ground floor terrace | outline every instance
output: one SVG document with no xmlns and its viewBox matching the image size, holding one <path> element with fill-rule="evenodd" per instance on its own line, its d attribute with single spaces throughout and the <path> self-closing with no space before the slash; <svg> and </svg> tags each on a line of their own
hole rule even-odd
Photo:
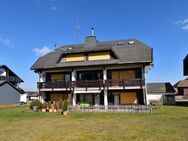
<svg viewBox="0 0 188 141">
<path fill-rule="evenodd" d="M 103 105 L 107 106 L 114 105 L 137 105 L 137 104 L 141 105 L 145 104 L 145 96 L 143 90 L 126 90 L 122 91 L 114 90 L 103 90 L 99 91 L 89 91 L 85 92 L 67 91 L 52 91 L 40 92 L 41 96 L 41 99 L 46 102 L 50 101 L 54 101 L 56 102 L 66 100 L 66 99 L 69 100 L 70 104 L 75 106 L 78 105 L 89 105 L 96 106 Z"/>
</svg>

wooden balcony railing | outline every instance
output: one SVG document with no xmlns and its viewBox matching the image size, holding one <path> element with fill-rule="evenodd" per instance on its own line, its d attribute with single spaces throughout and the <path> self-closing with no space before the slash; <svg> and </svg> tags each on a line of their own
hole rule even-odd
<svg viewBox="0 0 188 141">
<path fill-rule="evenodd" d="M 18 77 L 10 76 L 0 76 L 0 81 L 4 81 L 17 82 L 21 82 L 21 81 Z"/>
<path fill-rule="evenodd" d="M 105 84 L 105 85 L 107 88 L 107 89 L 111 87 L 121 87 L 125 88 L 126 87 L 139 86 L 143 86 L 145 83 L 144 79 L 130 79 L 126 80 L 107 80 Z"/>
<path fill-rule="evenodd" d="M 145 85 L 145 80 L 141 78 L 142 79 L 138 79 L 120 80 L 95 80 L 77 81 L 58 81 L 42 82 L 38 82 L 38 88 L 41 89 L 53 89 L 57 88 L 62 89 L 69 89 L 73 90 L 77 88 L 85 88 L 86 90 L 90 88 L 98 88 L 100 90 L 104 88 L 110 89 L 111 88 L 121 88 L 125 89 L 127 87 L 132 87 L 137 86 L 141 87 Z"/>
</svg>

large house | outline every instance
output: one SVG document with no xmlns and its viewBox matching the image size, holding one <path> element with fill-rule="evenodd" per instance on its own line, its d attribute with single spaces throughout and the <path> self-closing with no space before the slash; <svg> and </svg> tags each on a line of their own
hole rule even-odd
<svg viewBox="0 0 188 141">
<path fill-rule="evenodd" d="M 69 99 L 72 105 L 78 105 L 83 102 L 87 102 L 91 105 L 104 105 L 106 108 L 109 105 L 141 104 L 142 105 L 147 104 L 146 97 L 146 74 L 153 65 L 153 49 L 145 44 L 135 39 L 100 42 L 96 40 L 96 36 L 86 36 L 85 43 L 81 44 L 66 45 L 58 48 L 44 56 L 40 58 L 35 62 L 31 68 L 34 71 L 39 74 L 39 78 L 38 87 L 42 100 L 43 101 L 56 101 L 60 100 Z"/>
<path fill-rule="evenodd" d="M 0 65 L 0 107 L 3 106 L 8 106 L 20 104 L 20 95 L 24 93 L 24 92 L 19 86 L 20 83 L 24 81 L 19 77 L 10 69 L 5 65 Z"/>
<path fill-rule="evenodd" d="M 185 80 L 181 80 L 177 82 L 174 86 L 176 88 L 177 92 L 176 96 L 177 95 L 182 96 L 188 96 L 188 78 L 183 79 Z"/>
</svg>

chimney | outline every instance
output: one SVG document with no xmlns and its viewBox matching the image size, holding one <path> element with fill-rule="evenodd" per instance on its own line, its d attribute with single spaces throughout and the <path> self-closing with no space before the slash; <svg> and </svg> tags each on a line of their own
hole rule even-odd
<svg viewBox="0 0 188 141">
<path fill-rule="evenodd" d="M 94 28 L 92 28 L 92 33 L 91 31 L 92 35 L 90 36 L 86 36 L 85 43 L 85 47 L 96 47 L 97 45 L 96 36 L 94 36 Z"/>
<path fill-rule="evenodd" d="M 94 36 L 94 28 L 92 26 L 92 36 Z"/>
</svg>

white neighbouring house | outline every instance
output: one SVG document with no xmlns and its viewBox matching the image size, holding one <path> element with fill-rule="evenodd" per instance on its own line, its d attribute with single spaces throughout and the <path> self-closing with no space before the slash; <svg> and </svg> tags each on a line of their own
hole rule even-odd
<svg viewBox="0 0 188 141">
<path fill-rule="evenodd" d="M 28 103 L 33 100 L 39 100 L 39 96 L 38 92 L 35 92 L 30 91 L 26 92 L 20 96 L 20 103 Z"/>
<path fill-rule="evenodd" d="M 164 83 L 147 83 L 147 101 L 148 105 L 150 103 L 158 103 L 168 105 L 174 105 L 175 103 L 175 90 L 172 85 L 168 82 Z"/>
</svg>

